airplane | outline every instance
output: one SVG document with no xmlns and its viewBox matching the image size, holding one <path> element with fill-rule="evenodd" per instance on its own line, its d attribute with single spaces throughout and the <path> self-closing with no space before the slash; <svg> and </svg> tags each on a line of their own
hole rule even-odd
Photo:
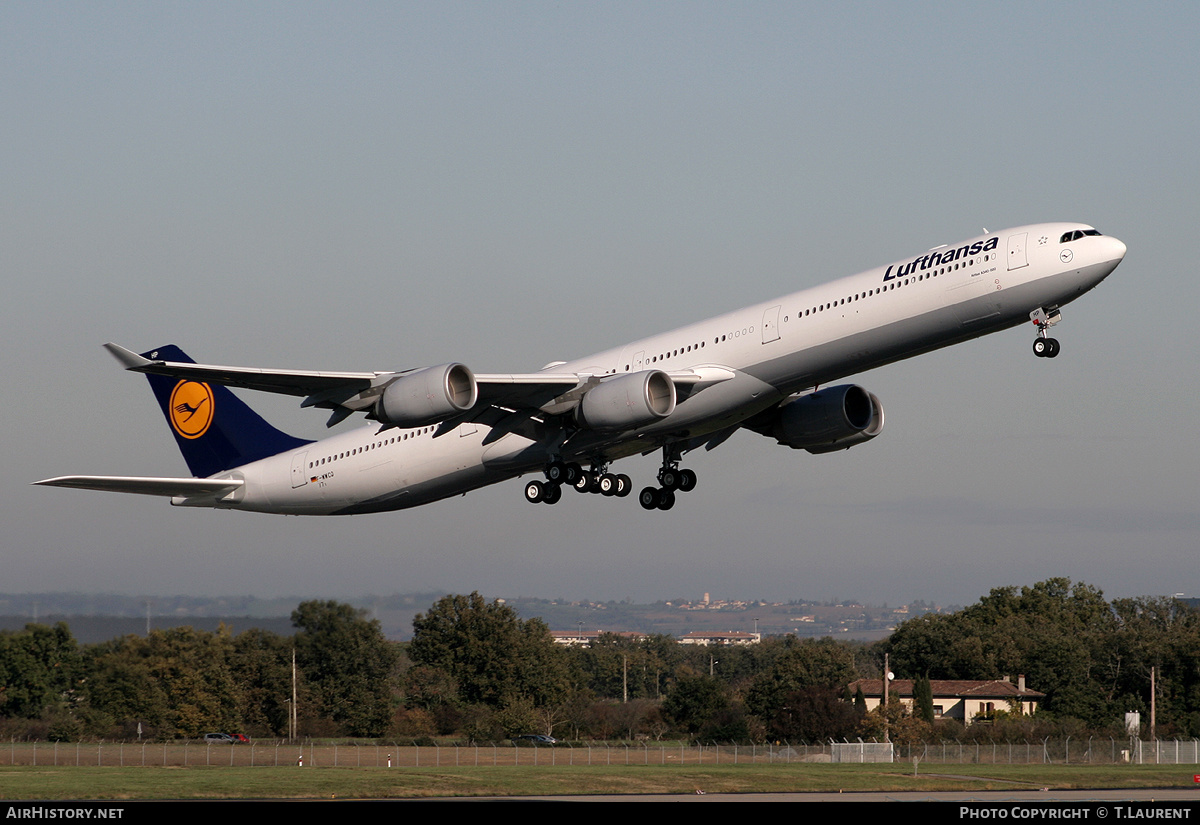
<svg viewBox="0 0 1200 825">
<path fill-rule="evenodd" d="M 877 396 L 856 384 L 828 385 L 848 376 L 1032 321 L 1036 357 L 1055 358 L 1061 345 L 1047 332 L 1061 320 L 1061 307 L 1100 284 L 1124 259 L 1126 244 L 1083 223 L 1043 223 L 983 234 L 954 245 L 941 245 L 890 264 L 568 362 L 555 362 L 528 374 L 475 374 L 461 362 L 401 371 L 325 372 L 199 365 L 172 344 L 140 354 L 111 343 L 104 345 L 127 370 L 146 374 L 194 478 L 61 475 L 34 484 L 168 497 L 173 505 L 300 515 L 346 515 L 407 509 L 532 473 L 523 490 L 528 503 L 556 504 L 566 488 L 624 498 L 634 489 L 631 477 L 609 471 L 620 458 L 662 451 L 656 486 L 644 487 L 637 498 L 644 509 L 666 511 L 698 484 L 695 471 L 680 466 L 684 455 L 701 447 L 712 450 L 741 428 L 775 439 L 781 445 L 818 454 L 847 449 L 879 436 L 886 416 Z M 331 410 L 330 427 L 357 413 L 365 413 L 368 425 L 318 441 L 295 438 L 267 423 L 227 387 L 287 394 L 303 398 L 301 406 Z"/>
</svg>

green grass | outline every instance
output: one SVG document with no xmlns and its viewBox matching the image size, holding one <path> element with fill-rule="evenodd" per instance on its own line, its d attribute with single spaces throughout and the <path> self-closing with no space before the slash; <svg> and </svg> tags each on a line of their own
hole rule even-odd
<svg viewBox="0 0 1200 825">
<path fill-rule="evenodd" d="M 668 767 L 664 766 L 385 768 L 247 768 L 0 767 L 0 797 L 7 799 L 79 799 L 108 800 L 193 799 L 245 799 L 416 798 L 432 796 L 513 796 L 603 794 L 693 794 L 698 788 L 710 793 L 878 791 L 971 791 L 1036 789 L 1171 788 L 1193 787 L 1194 766 L 922 765 L 916 777 L 909 765 L 795 765 Z"/>
</svg>

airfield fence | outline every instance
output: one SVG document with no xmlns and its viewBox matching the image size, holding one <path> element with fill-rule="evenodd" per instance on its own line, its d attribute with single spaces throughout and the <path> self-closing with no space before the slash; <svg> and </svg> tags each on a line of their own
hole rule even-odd
<svg viewBox="0 0 1200 825">
<path fill-rule="evenodd" d="M 0 765 L 48 766 L 279 767 L 459 767 L 634 765 L 748 765 L 832 762 L 832 743 L 754 745 L 634 742 L 562 743 L 555 746 L 516 746 L 511 743 L 424 745 L 397 743 L 329 743 L 262 741 L 239 745 L 186 742 L 41 742 L 12 740 L 0 749 Z M 1200 764 L 1200 740 L 1146 741 L 1090 738 L 1082 739 L 895 745 L 895 761 L 940 764 Z"/>
</svg>

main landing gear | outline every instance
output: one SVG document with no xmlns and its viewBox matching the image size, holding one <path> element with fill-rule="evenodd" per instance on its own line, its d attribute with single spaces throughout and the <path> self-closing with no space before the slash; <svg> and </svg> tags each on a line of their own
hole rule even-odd
<svg viewBox="0 0 1200 825">
<path fill-rule="evenodd" d="M 628 475 L 607 473 L 607 463 L 603 461 L 594 462 L 588 471 L 577 463 L 554 460 L 545 467 L 545 480 L 531 480 L 525 485 L 524 492 L 527 502 L 553 504 L 561 500 L 564 486 L 569 486 L 580 492 L 598 494 L 611 497 L 627 497 L 632 491 L 632 481 Z M 697 474 L 692 470 L 679 468 L 680 453 L 678 448 L 663 447 L 663 463 L 657 477 L 660 487 L 645 487 L 639 495 L 639 503 L 646 510 L 669 510 L 674 506 L 677 492 L 690 492 L 697 484 Z"/>
<path fill-rule="evenodd" d="M 606 496 L 627 497 L 632 490 L 632 481 L 629 476 L 622 474 L 611 474 L 607 472 L 607 464 L 603 462 L 593 463 L 591 471 L 585 471 L 579 463 L 554 460 L 545 469 L 546 481 L 533 480 L 525 485 L 525 497 L 528 502 L 554 504 L 561 499 L 563 486 L 570 486 L 579 492 L 594 493 Z"/>
<path fill-rule="evenodd" d="M 1054 358 L 1060 353 L 1060 345 L 1056 338 L 1047 337 L 1047 329 L 1061 320 L 1061 315 L 1057 307 L 1046 310 L 1039 308 L 1030 314 L 1031 320 L 1037 328 L 1037 337 L 1033 344 L 1033 351 L 1036 357 Z"/>
<path fill-rule="evenodd" d="M 697 481 L 696 473 L 689 469 L 680 469 L 678 465 L 680 458 L 679 451 L 672 446 L 663 447 L 663 465 L 658 474 L 659 488 L 649 487 L 644 488 L 639 495 L 639 503 L 646 510 L 658 509 L 665 511 L 671 509 L 675 503 L 675 492 L 689 492 L 695 488 Z"/>
</svg>

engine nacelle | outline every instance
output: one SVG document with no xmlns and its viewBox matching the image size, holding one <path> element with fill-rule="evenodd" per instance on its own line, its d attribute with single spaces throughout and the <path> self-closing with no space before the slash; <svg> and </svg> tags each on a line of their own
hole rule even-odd
<svg viewBox="0 0 1200 825">
<path fill-rule="evenodd" d="M 584 394 L 575 411 L 576 421 L 580 426 L 599 431 L 623 431 L 653 423 L 670 415 L 675 409 L 676 393 L 674 384 L 666 373 L 659 370 L 647 370 L 605 380 Z"/>
<path fill-rule="evenodd" d="M 402 375 L 387 385 L 374 407 L 374 417 L 385 424 L 406 428 L 413 428 L 435 423 L 472 408 L 476 403 L 478 391 L 474 374 L 461 362 L 426 368 Z"/>
<path fill-rule="evenodd" d="M 779 442 L 794 449 L 804 449 L 815 455 L 845 449 L 872 439 L 880 433 L 884 424 L 884 411 L 877 397 L 860 386 L 854 385 L 842 385 L 823 389 L 787 400 L 780 405 L 772 433 Z"/>
</svg>

